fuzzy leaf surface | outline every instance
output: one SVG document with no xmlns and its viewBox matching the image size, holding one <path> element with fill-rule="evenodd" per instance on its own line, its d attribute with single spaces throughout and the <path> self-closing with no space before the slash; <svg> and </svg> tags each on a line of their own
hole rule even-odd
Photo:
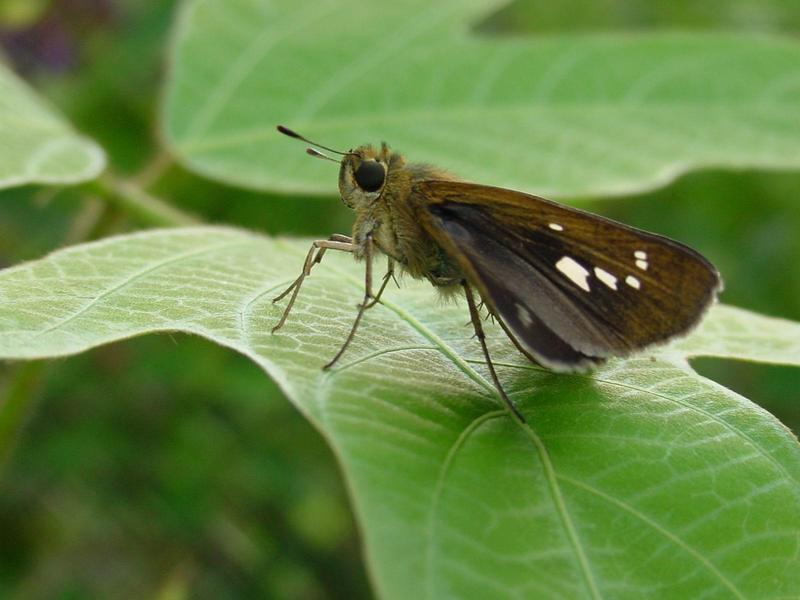
<svg viewBox="0 0 800 600">
<path fill-rule="evenodd" d="M 353 346 L 332 372 L 319 368 L 335 353 L 348 331 L 361 291 L 363 266 L 331 251 L 308 279 L 285 329 L 270 335 L 284 305 L 270 301 L 296 277 L 309 241 L 266 238 L 235 229 L 205 227 L 144 232 L 73 247 L 0 273 L 0 358 L 13 359 L 60 357 L 148 332 L 178 331 L 198 335 L 245 354 L 263 368 L 328 440 L 342 466 L 362 528 L 367 562 L 381 598 L 786 598 L 800 589 L 800 571 L 795 567 L 800 545 L 800 444 L 775 418 L 746 399 L 694 373 L 685 361 L 688 356 L 709 355 L 797 364 L 798 326 L 726 307 L 714 308 L 705 325 L 684 341 L 626 361 L 615 361 L 586 376 L 559 375 L 542 370 L 520 356 L 495 325 L 486 324 L 502 381 L 530 423 L 523 427 L 499 404 L 476 341 L 471 337 L 464 304 L 439 302 L 431 286 L 406 280 L 368 313 Z"/>
<path fill-rule="evenodd" d="M 66 122 L 49 107 L 22 81 L 0 62 L 0 165 L 0 188 L 34 183 L 53 184 L 67 184 L 81 182 L 95 178 L 105 166 L 105 154 L 95 143 L 75 133 Z"/>
<path fill-rule="evenodd" d="M 165 137 L 180 160 L 194 171 L 238 185 L 277 191 L 334 194 L 336 181 L 329 164 L 309 160 L 299 145 L 277 134 L 275 124 L 284 124 L 323 144 L 342 149 L 385 140 L 412 161 L 433 163 L 466 179 L 559 197 L 628 193 L 661 185 L 685 171 L 707 166 L 778 168 L 800 168 L 800 43 L 790 38 L 717 32 L 630 34 L 626 33 L 505 36 L 476 34 L 473 26 L 504 4 L 496 0 L 399 0 L 392 3 L 302 0 L 194 0 L 187 3 L 177 22 L 164 113 Z"/>
</svg>

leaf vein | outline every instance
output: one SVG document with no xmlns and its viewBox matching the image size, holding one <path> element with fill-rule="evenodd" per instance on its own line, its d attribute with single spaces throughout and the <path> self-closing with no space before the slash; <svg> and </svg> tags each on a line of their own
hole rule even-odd
<svg viewBox="0 0 800 600">
<path fill-rule="evenodd" d="M 444 484 L 456 455 L 464 445 L 469 436 L 473 433 L 482 425 L 492 419 L 505 415 L 507 410 L 495 410 L 483 414 L 477 417 L 464 428 L 448 451 L 439 471 L 431 500 L 426 527 L 425 562 L 425 581 L 426 597 L 430 599 L 434 598 L 434 582 L 433 578 L 435 557 L 434 550 L 434 544 L 436 521 L 436 517 L 439 501 L 442 495 Z"/>
<path fill-rule="evenodd" d="M 188 260 L 229 247 L 244 245 L 244 242 L 228 242 L 190 251 L 150 264 L 126 277 L 116 283 L 96 296 L 77 311 L 51 326 L 36 333 L 31 339 L 35 339 L 62 327 L 75 320 L 95 306 L 101 301 L 128 285 L 137 280 L 153 273 L 163 268 L 183 261 Z"/>
<path fill-rule="evenodd" d="M 591 493 L 618 507 L 646 524 L 692 556 L 712 574 L 739 599 L 745 600 L 745 596 L 741 592 L 721 571 L 702 554 L 680 538 L 643 513 L 624 502 L 588 484 L 564 475 L 556 475 L 559 479 Z"/>
</svg>

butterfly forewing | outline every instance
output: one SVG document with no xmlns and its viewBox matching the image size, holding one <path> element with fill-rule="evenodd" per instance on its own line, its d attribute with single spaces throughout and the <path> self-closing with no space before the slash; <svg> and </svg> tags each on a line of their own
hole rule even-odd
<svg viewBox="0 0 800 600">
<path fill-rule="evenodd" d="M 578 368 L 592 364 L 598 357 L 619 356 L 687 332 L 697 323 L 721 286 L 717 270 L 697 252 L 675 241 L 521 192 L 463 182 L 429 180 L 416 183 L 413 191 L 424 207 L 423 227 L 450 256 L 455 259 L 515 340 L 541 363 L 556 368 Z"/>
</svg>

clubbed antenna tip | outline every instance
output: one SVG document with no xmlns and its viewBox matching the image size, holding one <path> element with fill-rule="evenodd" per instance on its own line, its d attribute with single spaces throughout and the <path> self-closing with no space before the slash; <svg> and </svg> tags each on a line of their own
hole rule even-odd
<svg viewBox="0 0 800 600">
<path fill-rule="evenodd" d="M 298 139 L 303 139 L 300 135 L 293 131 L 281 125 L 277 125 L 277 130 L 281 133 L 290 137 L 292 137 Z"/>
</svg>

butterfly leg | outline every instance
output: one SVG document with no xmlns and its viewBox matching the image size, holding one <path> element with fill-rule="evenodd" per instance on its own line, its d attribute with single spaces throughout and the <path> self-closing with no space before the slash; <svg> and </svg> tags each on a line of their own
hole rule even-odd
<svg viewBox="0 0 800 600">
<path fill-rule="evenodd" d="M 341 234 L 333 234 L 326 240 L 320 240 L 313 242 L 308 254 L 305 260 L 302 274 L 285 290 L 280 295 L 273 299 L 273 303 L 279 301 L 295 288 L 301 284 L 304 277 L 310 274 L 311 268 L 320 263 L 328 247 L 326 242 L 339 242 L 348 244 L 352 244 L 352 237 Z M 311 258 L 315 250 L 317 251 L 315 258 Z"/>
<path fill-rule="evenodd" d="M 397 285 L 397 281 L 394 277 L 394 260 L 389 256 L 387 271 L 384 276 L 381 286 L 373 299 L 366 307 L 366 309 L 372 308 L 375 304 L 379 302 L 382 295 L 388 283 L 392 279 L 394 279 Z"/>
<path fill-rule="evenodd" d="M 357 245 L 352 243 L 352 239 L 348 236 L 338 234 L 334 234 L 327 240 L 318 240 L 313 242 L 304 262 L 303 269 L 301 273 L 295 281 L 281 294 L 271 301 L 274 303 L 278 302 L 291 292 L 293 292 L 288 304 L 278 323 L 272 330 L 273 333 L 282 327 L 288 316 L 298 295 L 299 291 L 304 280 L 310 273 L 313 266 L 320 263 L 327 249 L 330 249 L 351 252 L 356 251 Z"/>
<path fill-rule="evenodd" d="M 375 297 L 372 291 L 372 270 L 373 248 L 372 237 L 371 234 L 366 236 L 362 249 L 365 262 L 365 292 L 363 302 L 358 305 L 358 312 L 349 334 L 342 346 L 333 359 L 324 366 L 323 371 L 331 368 L 339 359 L 343 354 L 353 339 L 364 313 L 369 306 L 369 300 Z"/>
<path fill-rule="evenodd" d="M 352 238 L 349 236 L 341 234 L 332 234 L 327 241 L 347 243 L 352 245 Z M 314 266 L 321 263 L 323 257 L 325 253 L 327 248 L 323 247 L 319 248 L 315 257 L 310 267 L 309 266 L 309 271 Z M 281 295 L 283 296 L 287 293 L 286 291 Z"/>
<path fill-rule="evenodd" d="M 492 380 L 501 398 L 518 420 L 525 424 L 527 421 L 507 395 L 500 382 L 491 359 L 485 339 L 485 334 L 483 330 L 482 321 L 471 289 L 469 285 L 466 281 L 462 282 L 470 314 L 470 318 L 477 337 L 481 345 Z"/>
</svg>

